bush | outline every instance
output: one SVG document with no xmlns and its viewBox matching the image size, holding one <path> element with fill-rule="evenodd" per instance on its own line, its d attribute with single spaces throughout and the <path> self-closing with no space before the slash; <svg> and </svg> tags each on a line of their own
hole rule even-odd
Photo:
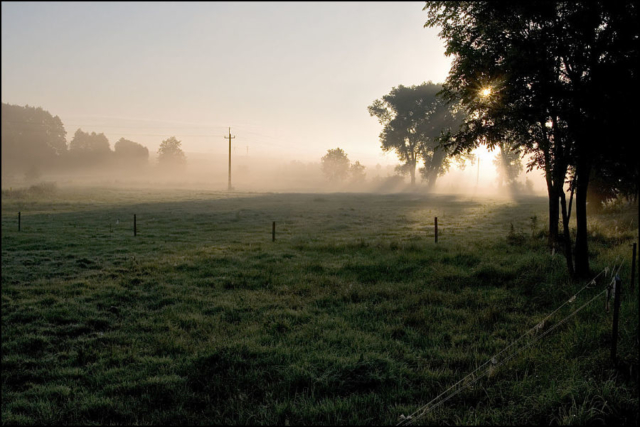
<svg viewBox="0 0 640 427">
<path fill-rule="evenodd" d="M 29 193 L 35 195 L 42 195 L 55 194 L 57 190 L 57 184 L 54 182 L 43 182 L 36 184 L 29 187 Z"/>
</svg>

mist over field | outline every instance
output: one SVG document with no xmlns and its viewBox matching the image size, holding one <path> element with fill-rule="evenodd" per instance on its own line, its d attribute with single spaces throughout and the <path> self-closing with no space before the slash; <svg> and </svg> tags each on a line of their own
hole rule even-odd
<svg viewBox="0 0 640 427">
<path fill-rule="evenodd" d="M 467 161 L 463 168 L 455 166 L 439 177 L 435 187 L 427 188 L 419 179 L 417 185 L 412 186 L 407 176 L 399 173 L 397 169 L 400 164 L 388 164 L 391 155 L 386 156 L 387 164 L 364 164 L 363 176 L 356 180 L 348 177 L 336 182 L 329 180 L 322 170 L 321 158 L 303 161 L 292 158 L 290 153 L 272 157 L 254 155 L 234 148 L 232 152 L 231 182 L 234 192 L 376 192 L 381 193 L 408 192 L 503 196 L 544 195 L 544 180 L 540 171 L 518 174 L 515 186 L 506 186 L 498 180 L 501 170 L 493 163 L 498 153 L 483 150 L 479 168 L 477 161 Z M 79 162 L 69 165 L 54 157 L 37 161 L 38 167 L 28 166 L 35 162 L 14 159 L 9 152 L 3 158 L 2 189 L 27 187 L 41 183 L 55 183 L 58 187 L 106 186 L 124 188 L 150 188 L 175 187 L 217 190 L 228 189 L 229 155 L 220 149 L 218 154 L 206 153 L 184 152 L 185 162 L 180 167 L 159 165 L 157 153 L 150 153 L 141 159 L 118 158 L 113 152 L 106 154 L 103 161 L 86 164 Z"/>
<path fill-rule="evenodd" d="M 491 195 L 496 196 L 505 195 L 504 189 L 497 183 L 495 170 L 489 169 L 486 176 L 477 177 L 477 167 L 471 166 L 465 170 L 454 170 L 442 176 L 434 189 L 428 190 L 423 186 L 412 187 L 406 178 L 396 174 L 393 166 L 367 165 L 366 178 L 363 182 L 355 182 L 331 183 L 322 175 L 320 162 L 283 161 L 279 159 L 235 159 L 232 169 L 232 185 L 237 192 L 379 192 L 383 193 L 408 192 Z M 228 169 L 225 163 L 205 154 L 187 153 L 188 158 L 193 157 L 184 171 L 178 173 L 158 170 L 151 164 L 133 171 L 129 169 L 84 170 L 73 174 L 61 172 L 55 172 L 39 175 L 35 178 L 20 176 L 3 176 L 2 189 L 26 187 L 43 182 L 53 182 L 60 187 L 97 186 L 110 186 L 123 188 L 168 187 L 198 188 L 216 190 L 227 189 L 228 179 Z M 538 174 L 533 173 L 522 177 L 523 187 L 515 192 L 506 192 L 510 195 L 544 195 L 543 179 Z M 528 180 L 532 182 L 529 188 L 523 184 Z"/>
</svg>

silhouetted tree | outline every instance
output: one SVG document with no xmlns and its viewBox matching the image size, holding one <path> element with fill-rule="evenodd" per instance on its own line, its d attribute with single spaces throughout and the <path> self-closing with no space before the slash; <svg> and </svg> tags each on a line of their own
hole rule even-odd
<svg viewBox="0 0 640 427">
<path fill-rule="evenodd" d="M 89 133 L 78 129 L 75 133 L 69 145 L 69 155 L 74 166 L 79 167 L 87 167 L 99 165 L 103 165 L 110 162 L 112 153 L 109 142 L 103 132 L 98 134 L 94 132 Z"/>
<path fill-rule="evenodd" d="M 340 148 L 329 149 L 325 155 L 321 159 L 321 168 L 324 175 L 332 182 L 343 181 L 348 177 L 350 170 L 350 162 L 346 153 Z"/>
<path fill-rule="evenodd" d="M 578 228 L 575 249 L 575 272 L 582 277 L 589 274 L 587 239 L 586 194 L 593 165 L 605 158 L 617 156 L 632 141 L 629 128 L 622 119 L 637 116 L 637 107 L 633 105 L 634 115 L 624 110 L 630 107 L 623 102 L 631 87 L 637 87 L 638 40 L 637 7 L 632 1 L 555 2 L 545 1 L 511 2 L 428 2 L 425 8 L 430 13 L 426 26 L 441 26 L 440 36 L 446 40 L 446 54 L 455 56 L 445 87 L 445 97 L 450 100 L 461 100 L 470 117 L 463 131 L 456 135 L 455 150 L 470 149 L 480 143 L 491 145 L 501 141 L 518 144 L 523 151 L 532 155 L 530 166 L 544 168 L 549 196 L 549 232 L 551 242 L 557 234 L 559 200 L 562 207 L 565 249 L 568 265 L 572 271 L 566 200 L 563 188 L 569 167 L 575 169 L 576 211 Z M 608 150 L 602 150 L 601 143 L 607 140 Z"/>
<path fill-rule="evenodd" d="M 550 36 L 543 31 L 536 31 L 536 24 L 526 29 L 526 19 L 519 18 L 517 10 L 520 4 L 516 2 L 513 12 L 504 4 L 496 5 L 486 2 L 470 3 L 435 3 L 429 2 L 426 7 L 430 11 L 428 25 L 442 25 L 441 37 L 446 39 L 448 55 L 456 56 L 443 90 L 443 96 L 452 101 L 460 100 L 467 112 L 467 120 L 461 131 L 454 136 L 454 152 L 470 151 L 483 143 L 492 149 L 501 143 L 506 143 L 532 156 L 528 168 L 538 167 L 544 169 L 549 197 L 549 245 L 553 247 L 558 241 L 559 203 L 570 161 L 571 145 L 564 133 L 567 124 L 558 117 L 559 99 L 549 105 L 544 95 L 555 91 L 556 82 L 560 77 L 560 70 L 543 61 L 547 56 L 546 49 L 547 40 Z M 527 41 L 520 40 L 523 34 L 527 35 Z M 469 25 L 468 19 L 475 24 Z"/>
<path fill-rule="evenodd" d="M 57 166 L 58 160 L 68 151 L 65 137 L 66 132 L 59 116 L 53 116 L 48 112 L 39 107 L 21 106 L 2 103 L 1 108 L 1 153 L 3 173 L 22 173 L 45 170 Z"/>
<path fill-rule="evenodd" d="M 136 142 L 122 138 L 116 142 L 114 146 L 114 156 L 118 163 L 127 166 L 140 166 L 147 165 L 149 156 L 149 152 L 148 148 Z"/>
<path fill-rule="evenodd" d="M 181 141 L 178 140 L 173 136 L 162 141 L 158 150 L 158 162 L 160 166 L 172 168 L 184 168 L 186 165 L 186 157 L 181 147 Z"/>
<path fill-rule="evenodd" d="M 375 116 L 384 127 L 380 135 L 381 147 L 384 152 L 395 151 L 399 159 L 404 163 L 398 172 L 410 174 L 411 184 L 415 185 L 415 172 L 417 164 L 421 160 L 425 163 L 421 172 L 429 187 L 435 185 L 437 176 L 443 172 L 447 166 L 444 162 L 448 155 L 447 149 L 441 146 L 441 142 L 447 139 L 450 131 L 456 130 L 462 122 L 460 114 L 454 113 L 454 109 L 437 95 L 443 86 L 428 82 L 421 85 L 406 87 L 402 85 L 392 88 L 391 92 L 380 99 L 375 100 L 368 108 L 370 115 Z"/>
</svg>

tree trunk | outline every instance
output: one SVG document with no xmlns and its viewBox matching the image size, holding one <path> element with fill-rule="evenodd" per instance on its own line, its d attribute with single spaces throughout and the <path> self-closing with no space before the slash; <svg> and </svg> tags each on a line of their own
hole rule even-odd
<svg viewBox="0 0 640 427">
<path fill-rule="evenodd" d="M 555 189 L 551 181 L 552 180 L 547 180 L 547 184 L 549 208 L 549 225 L 548 246 L 553 249 L 558 239 L 559 219 L 559 215 L 558 196 L 556 188 Z"/>
<path fill-rule="evenodd" d="M 566 195 L 562 189 L 560 198 L 561 202 L 562 209 L 563 231 L 563 243 L 564 249 L 567 265 L 568 270 L 571 277 L 575 276 L 574 266 L 573 266 L 571 237 L 569 227 L 570 214 L 567 210 Z"/>
<path fill-rule="evenodd" d="M 437 170 L 431 170 L 428 172 L 427 187 L 430 192 L 435 187 L 436 179 L 437 181 L 438 172 Z"/>
<path fill-rule="evenodd" d="M 576 167 L 577 180 L 576 183 L 576 211 L 577 231 L 575 249 L 575 272 L 577 277 L 582 278 L 587 278 L 590 274 L 590 270 L 588 254 L 588 246 L 587 239 L 588 235 L 587 224 L 587 192 L 591 167 L 588 161 L 579 158 Z"/>
</svg>

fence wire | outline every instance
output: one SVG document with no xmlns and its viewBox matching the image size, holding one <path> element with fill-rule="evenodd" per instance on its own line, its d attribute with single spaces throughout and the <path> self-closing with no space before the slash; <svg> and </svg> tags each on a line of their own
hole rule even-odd
<svg viewBox="0 0 640 427">
<path fill-rule="evenodd" d="M 611 269 L 607 267 L 600 272 L 583 287 L 556 309 L 498 353 L 429 402 L 418 409 L 408 416 L 400 415 L 398 425 L 409 425 L 426 415 L 467 388 L 471 387 L 481 379 L 492 374 L 497 369 L 526 349 L 549 334 L 572 318 L 579 312 L 604 294 L 609 296 L 612 285 L 623 263 Z M 547 321 L 555 314 L 565 306 L 574 302 L 580 293 L 595 286 L 597 278 L 604 274 L 611 278 L 606 288 L 597 294 L 591 299 L 560 321 L 541 334 L 537 335 L 544 327 Z M 501 357 L 507 350 L 513 347 L 532 332 L 534 333 L 534 338 L 523 345 L 515 348 L 512 352 Z"/>
</svg>

